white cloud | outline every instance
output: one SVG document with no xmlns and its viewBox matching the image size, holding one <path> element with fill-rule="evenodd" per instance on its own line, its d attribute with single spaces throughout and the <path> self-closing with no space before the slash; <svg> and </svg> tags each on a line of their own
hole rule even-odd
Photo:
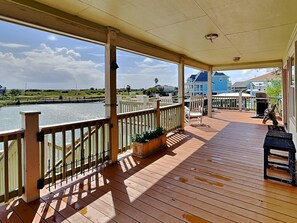
<svg viewBox="0 0 297 223">
<path fill-rule="evenodd" d="M 82 60 L 79 53 L 78 53 L 73 50 L 65 48 L 53 48 L 49 47 L 45 44 L 41 44 L 39 47 L 31 51 L 23 52 L 20 58 L 12 53 L 4 53 L 0 52 L 0 79 L 5 81 L 6 87 L 11 88 L 19 83 L 23 86 L 23 83 L 30 83 L 30 86 L 37 86 L 46 84 L 46 88 L 73 88 L 75 81 L 81 88 L 98 87 L 104 87 L 103 76 L 103 64 L 96 63 L 90 60 Z"/>
<path fill-rule="evenodd" d="M 123 71 L 121 69 L 121 65 L 120 67 L 117 80 L 117 87 L 123 87 L 129 84 L 133 88 L 139 88 L 137 89 L 153 87 L 155 84 L 154 79 L 157 77 L 159 81 L 158 84 L 163 85 L 168 85 L 177 86 L 178 82 L 177 81 L 178 77 L 177 72 L 177 65 L 169 63 L 161 63 L 151 64 L 145 64 L 142 59 L 141 62 L 135 62 L 134 65 L 127 67 L 127 69 Z"/>
<path fill-rule="evenodd" d="M 150 58 L 146 58 L 142 61 L 145 63 L 152 63 L 153 61 L 154 60 Z"/>
<path fill-rule="evenodd" d="M 97 53 L 99 54 L 95 53 L 88 53 L 88 55 L 90 55 L 98 57 L 105 57 L 105 54 L 103 54 Z"/>
<path fill-rule="evenodd" d="M 90 49 L 93 47 L 82 46 L 78 46 L 74 48 L 77 50 L 81 50 Z"/>
<path fill-rule="evenodd" d="M 20 44 L 14 43 L 6 43 L 0 42 L 0 47 L 13 48 L 25 48 L 30 46 L 27 45 Z"/>
<path fill-rule="evenodd" d="M 47 38 L 48 40 L 53 41 L 57 41 L 58 40 L 56 36 L 54 35 L 48 35 Z"/>
</svg>

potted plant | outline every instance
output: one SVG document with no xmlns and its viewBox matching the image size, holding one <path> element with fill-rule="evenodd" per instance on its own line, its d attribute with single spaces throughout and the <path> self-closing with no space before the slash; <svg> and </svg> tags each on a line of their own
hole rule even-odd
<svg viewBox="0 0 297 223">
<path fill-rule="evenodd" d="M 134 136 L 132 136 L 132 141 L 133 155 L 142 158 L 144 158 L 148 156 L 166 146 L 166 132 L 162 127 L 158 127 L 157 129 L 153 131 L 145 132 L 142 134 L 137 134 Z"/>
</svg>

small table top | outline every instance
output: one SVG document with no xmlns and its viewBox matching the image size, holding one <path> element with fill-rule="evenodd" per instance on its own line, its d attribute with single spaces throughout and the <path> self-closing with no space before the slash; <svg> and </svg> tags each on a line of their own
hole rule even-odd
<svg viewBox="0 0 297 223">
<path fill-rule="evenodd" d="M 266 136 L 279 138 L 288 139 L 292 140 L 292 134 L 290 133 L 288 133 L 280 131 L 272 130 L 270 130 L 268 131 Z"/>
<path fill-rule="evenodd" d="M 291 152 L 296 152 L 295 146 L 292 140 L 290 139 L 285 138 L 273 137 L 266 135 L 263 147 L 265 149 L 272 149 L 284 151 Z"/>
</svg>

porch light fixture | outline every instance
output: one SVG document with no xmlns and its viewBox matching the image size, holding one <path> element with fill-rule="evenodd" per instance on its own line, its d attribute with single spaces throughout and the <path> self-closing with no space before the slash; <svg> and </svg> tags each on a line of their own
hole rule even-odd
<svg viewBox="0 0 297 223">
<path fill-rule="evenodd" d="M 233 61 L 236 62 L 238 62 L 240 59 L 240 57 L 233 57 Z"/>
<path fill-rule="evenodd" d="M 213 44 L 213 40 L 217 38 L 218 38 L 218 34 L 214 33 L 212 33 L 205 35 L 205 37 L 206 39 L 211 41 Z"/>
</svg>

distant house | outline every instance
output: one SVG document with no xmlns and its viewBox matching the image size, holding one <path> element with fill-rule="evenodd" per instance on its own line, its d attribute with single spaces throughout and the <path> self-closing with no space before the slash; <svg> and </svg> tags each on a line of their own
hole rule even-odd
<svg viewBox="0 0 297 223">
<path fill-rule="evenodd" d="M 279 75 L 274 72 L 271 72 L 266 74 L 247 80 L 248 81 L 236 82 L 231 86 L 232 92 L 237 92 L 242 91 L 250 93 L 253 97 L 254 95 L 255 97 L 256 93 L 265 93 L 267 88 L 267 85 L 268 87 L 273 79 L 274 79 Z"/>
<path fill-rule="evenodd" d="M 231 91 L 234 92 L 246 91 L 248 88 L 249 83 L 246 81 L 238 81 L 240 82 L 235 82 L 231 87 Z"/>
<path fill-rule="evenodd" d="M 178 90 L 177 87 L 166 85 L 162 85 L 164 86 L 160 86 L 163 88 L 163 92 L 167 95 L 169 94 L 173 94 L 173 95 L 177 94 Z"/>
<path fill-rule="evenodd" d="M 4 95 L 6 91 L 6 87 L 3 87 L 1 84 L 0 87 L 0 96 Z"/>
<path fill-rule="evenodd" d="M 191 75 L 187 80 L 185 86 L 185 90 L 189 95 L 194 96 L 199 95 L 204 96 L 207 94 L 208 86 L 208 73 L 209 72 L 206 71 Z M 212 76 L 212 93 L 215 94 L 225 93 L 230 92 L 231 88 L 231 83 L 230 85 L 229 77 L 223 73 L 219 72 L 215 72 Z"/>
</svg>

